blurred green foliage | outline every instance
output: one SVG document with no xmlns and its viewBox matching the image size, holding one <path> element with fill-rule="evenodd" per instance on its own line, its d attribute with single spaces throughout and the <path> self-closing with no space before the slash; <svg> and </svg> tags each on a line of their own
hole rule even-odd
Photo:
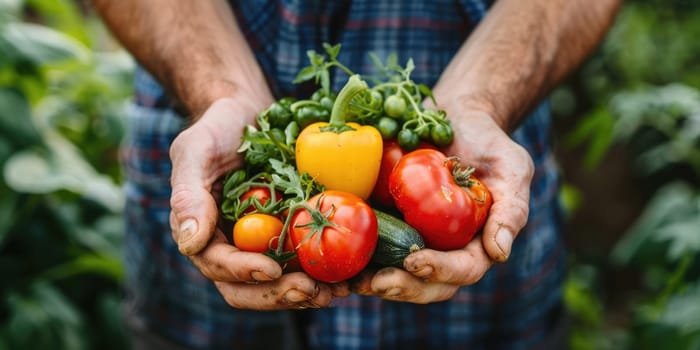
<svg viewBox="0 0 700 350">
<path fill-rule="evenodd" d="M 564 139 L 564 146 L 585 148 L 584 164 L 593 172 L 612 146 L 623 146 L 630 154 L 634 173 L 644 186 L 639 190 L 651 196 L 642 213 L 616 244 L 609 256 L 609 265 L 640 274 L 641 287 L 629 294 L 625 305 L 609 305 L 605 299 L 605 286 L 601 285 L 601 266 L 581 261 L 573 261 L 565 291 L 565 299 L 574 319 L 572 349 L 700 349 L 700 247 L 700 39 L 700 1 L 626 1 L 614 26 L 600 49 L 570 82 L 554 94 L 555 110 L 559 116 L 570 118 L 577 114 L 583 115 Z M 612 322 L 607 315 L 611 306 L 623 311 L 623 321 Z"/>
<path fill-rule="evenodd" d="M 132 61 L 125 53 L 98 46 L 105 42 L 104 31 L 99 31 L 99 22 L 76 2 L 67 0 L 0 0 L 0 170 L 0 275 L 0 349 L 125 349 L 124 331 L 120 317 L 121 283 L 122 279 L 121 248 L 123 195 L 120 186 L 122 180 L 118 159 L 118 146 L 124 130 L 123 110 L 130 95 Z"/>
</svg>

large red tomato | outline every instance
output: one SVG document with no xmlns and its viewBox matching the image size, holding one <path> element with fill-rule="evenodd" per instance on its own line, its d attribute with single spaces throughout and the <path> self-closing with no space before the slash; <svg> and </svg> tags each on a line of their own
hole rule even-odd
<svg viewBox="0 0 700 350">
<path fill-rule="evenodd" d="M 399 144 L 395 139 L 384 141 L 383 147 L 383 151 L 379 174 L 375 186 L 371 195 L 371 201 L 381 207 L 389 209 L 394 207 L 394 200 L 389 190 L 389 178 L 394 167 L 398 162 L 406 153 L 399 145 Z M 436 149 L 436 147 L 426 142 L 421 142 L 418 147 L 418 149 Z"/>
<path fill-rule="evenodd" d="M 307 203 L 310 210 L 300 209 L 294 213 L 290 226 L 290 231 L 300 265 L 305 272 L 313 278 L 323 282 L 333 283 L 346 280 L 358 274 L 369 262 L 374 252 L 378 239 L 378 226 L 376 217 L 371 207 L 359 197 L 350 193 L 338 191 L 325 191 L 311 198 Z"/>
<path fill-rule="evenodd" d="M 438 150 L 425 149 L 411 152 L 402 157 L 394 168 L 390 177 L 389 187 L 397 208 L 403 215 L 406 222 L 418 230 L 424 238 L 427 247 L 439 250 L 452 250 L 464 247 L 483 226 L 492 202 L 491 194 L 485 186 L 472 175 L 473 169 L 464 168 L 456 159 L 447 157 Z"/>
</svg>

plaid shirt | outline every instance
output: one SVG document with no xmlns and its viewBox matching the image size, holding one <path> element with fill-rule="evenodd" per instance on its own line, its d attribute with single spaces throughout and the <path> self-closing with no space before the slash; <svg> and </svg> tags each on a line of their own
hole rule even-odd
<svg viewBox="0 0 700 350">
<path fill-rule="evenodd" d="M 136 76 L 136 101 L 130 114 L 129 130 L 123 151 L 127 182 L 127 210 L 126 254 L 128 303 L 137 325 L 191 348 L 255 348 L 384 349 L 518 349 L 537 348 L 558 320 L 561 301 L 561 287 L 565 270 L 565 253 L 560 235 L 557 168 L 550 148 L 550 120 L 548 104 L 543 103 L 511 136 L 531 152 L 536 168 L 531 194 L 529 223 L 515 241 L 509 262 L 496 265 L 476 285 L 461 288 L 451 300 L 425 305 L 392 302 L 370 297 L 353 296 L 334 300 L 334 307 L 317 310 L 270 312 L 241 311 L 229 307 L 212 284 L 180 254 L 170 235 L 168 226 L 171 164 L 167 154 L 171 142 L 186 122 L 170 108 L 172 104 L 159 85 L 145 71 L 139 70 Z M 366 52 L 371 51 L 382 57 L 395 52 L 403 63 L 411 56 L 415 62 L 414 80 L 432 86 L 471 30 L 485 14 L 489 4 L 480 0 L 388 1 L 269 1 L 238 1 L 233 6 L 237 18 L 276 96 L 306 97 L 310 93 L 309 86 L 296 86 L 291 83 L 296 73 L 307 64 L 306 51 L 311 48 L 320 51 L 323 42 L 344 44 L 339 59 L 357 73 L 371 74 L 374 68 Z M 344 82 L 343 75 L 332 81 L 336 91 Z"/>
</svg>

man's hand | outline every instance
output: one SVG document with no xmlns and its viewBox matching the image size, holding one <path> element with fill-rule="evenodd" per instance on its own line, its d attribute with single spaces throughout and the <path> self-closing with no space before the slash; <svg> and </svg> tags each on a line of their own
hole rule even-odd
<svg viewBox="0 0 700 350">
<path fill-rule="evenodd" d="M 465 248 L 446 252 L 424 249 L 409 255 L 404 261 L 404 270 L 393 268 L 385 268 L 372 275 L 363 275 L 354 285 L 354 289 L 360 294 L 380 296 L 387 299 L 420 303 L 426 303 L 450 299 L 460 286 L 473 284 L 480 280 L 494 263 L 506 261 L 510 253 L 513 239 L 527 222 L 530 183 L 534 172 L 533 162 L 525 150 L 509 138 L 488 114 L 476 110 L 459 114 L 455 111 L 452 123 L 455 134 L 454 142 L 444 151 L 447 155 L 459 157 L 462 163 L 477 169 L 475 175 L 489 187 L 494 201 L 481 235 L 476 236 Z"/>
<path fill-rule="evenodd" d="M 192 126 L 180 133 L 171 146 L 170 153 L 173 165 L 171 182 L 172 186 L 170 223 L 173 237 L 182 253 L 188 256 L 197 268 L 208 278 L 214 281 L 221 294 L 231 306 L 247 309 L 268 310 L 327 306 L 334 295 L 345 295 L 349 293 L 344 285 L 331 286 L 317 282 L 302 273 L 282 274 L 282 270 L 277 262 L 261 254 L 241 251 L 229 243 L 217 224 L 218 218 L 218 201 L 221 189 L 220 179 L 229 171 L 242 166 L 242 159 L 237 152 L 244 126 L 252 121 L 244 116 L 254 115 L 259 107 L 250 103 L 251 99 L 235 100 L 228 97 L 216 101 Z"/>
<path fill-rule="evenodd" d="M 477 168 L 476 176 L 490 188 L 494 202 L 480 239 L 473 240 L 464 249 L 446 252 L 425 249 L 409 255 L 404 261 L 405 270 L 390 268 L 360 277 L 354 287 L 359 293 L 380 296 L 394 300 L 424 303 L 449 299 L 461 285 L 470 285 L 480 280 L 494 261 L 503 262 L 510 256 L 512 241 L 526 223 L 528 215 L 529 190 L 534 171 L 532 159 L 524 149 L 511 140 L 507 134 L 518 126 L 523 116 L 586 57 L 598 43 L 612 22 L 620 1 L 616 0 L 587 1 L 583 0 L 558 1 L 548 0 L 535 0 L 526 2 L 515 0 L 501 0 L 494 3 L 488 13 L 443 72 L 433 91 L 440 105 L 451 119 L 455 138 L 445 154 L 459 157 L 462 163 Z"/>
</svg>

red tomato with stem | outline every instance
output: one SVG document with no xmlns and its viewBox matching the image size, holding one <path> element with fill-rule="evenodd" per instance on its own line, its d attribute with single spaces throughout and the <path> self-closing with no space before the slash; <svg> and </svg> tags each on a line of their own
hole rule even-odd
<svg viewBox="0 0 700 350">
<path fill-rule="evenodd" d="M 290 232 L 301 268 L 311 277 L 323 282 L 334 283 L 346 280 L 358 274 L 369 262 L 374 252 L 378 239 L 378 226 L 376 216 L 370 206 L 360 197 L 347 192 L 337 191 L 325 191 L 309 199 L 307 203 L 309 209 L 300 209 L 294 212 L 290 226 Z"/>
<path fill-rule="evenodd" d="M 486 186 L 473 176 L 474 169 L 465 167 L 455 158 L 445 156 L 441 151 L 425 149 L 411 152 L 401 158 L 392 171 L 389 182 L 389 187 L 397 208 L 403 215 L 406 222 L 420 232 L 424 239 L 427 247 L 438 250 L 451 250 L 463 248 L 483 226 L 492 202 L 491 195 Z"/>
<path fill-rule="evenodd" d="M 398 162 L 406 153 L 395 139 L 384 141 L 383 147 L 383 151 L 379 174 L 375 186 L 371 195 L 371 201 L 381 207 L 386 208 L 395 208 L 394 200 L 389 190 L 389 178 L 394 167 Z M 418 149 L 436 149 L 436 147 L 426 142 L 421 142 L 418 147 Z"/>
<path fill-rule="evenodd" d="M 241 203 L 247 200 L 250 202 L 248 207 L 245 209 L 244 214 L 248 214 L 258 209 L 256 208 L 255 200 L 260 207 L 265 206 L 270 200 L 274 200 L 276 203 L 282 199 L 282 194 L 278 191 L 274 191 L 275 195 L 273 199 L 272 192 L 269 187 L 260 186 L 262 187 L 253 187 L 244 193 L 240 198 Z"/>
</svg>

